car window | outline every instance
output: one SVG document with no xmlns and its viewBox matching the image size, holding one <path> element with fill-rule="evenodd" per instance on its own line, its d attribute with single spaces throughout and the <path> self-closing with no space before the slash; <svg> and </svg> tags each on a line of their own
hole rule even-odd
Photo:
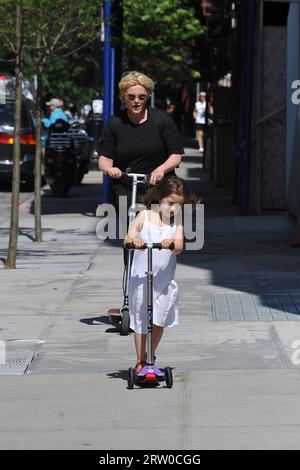
<svg viewBox="0 0 300 470">
<path fill-rule="evenodd" d="M 1 127 L 6 126 L 13 127 L 14 125 L 14 113 L 15 103 L 12 101 L 8 101 L 5 103 L 0 103 L 0 125 Z M 22 104 L 21 118 L 22 122 L 22 127 L 28 128 L 32 127 L 32 124 L 31 124 L 27 115 L 24 108 L 24 105 Z"/>
</svg>

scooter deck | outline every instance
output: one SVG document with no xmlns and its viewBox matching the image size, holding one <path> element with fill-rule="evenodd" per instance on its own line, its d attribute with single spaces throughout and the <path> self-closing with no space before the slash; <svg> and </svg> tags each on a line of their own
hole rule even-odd
<svg viewBox="0 0 300 470">
<path fill-rule="evenodd" d="M 145 365 L 141 371 L 137 374 L 136 375 L 136 385 L 138 386 L 145 387 L 143 386 L 153 387 L 158 386 L 160 382 L 164 380 L 164 372 L 162 371 L 154 365 Z"/>
<path fill-rule="evenodd" d="M 150 365 L 146 364 L 141 370 L 141 371 L 137 373 L 137 378 L 142 378 L 149 374 L 155 375 L 158 378 L 163 378 L 164 376 L 164 372 L 160 369 L 158 368 L 154 365 Z"/>
</svg>

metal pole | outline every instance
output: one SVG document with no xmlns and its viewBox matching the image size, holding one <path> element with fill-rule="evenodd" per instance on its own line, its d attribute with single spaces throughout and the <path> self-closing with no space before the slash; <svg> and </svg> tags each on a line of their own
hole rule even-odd
<svg viewBox="0 0 300 470">
<path fill-rule="evenodd" d="M 114 112 L 115 86 L 115 49 L 113 48 L 111 48 L 111 99 L 110 114 L 113 114 Z"/>
<path fill-rule="evenodd" d="M 148 321 L 148 325 L 147 332 L 148 330 L 147 339 L 147 364 L 153 364 L 153 348 L 152 344 L 153 330 L 153 283 L 152 260 L 152 246 L 147 248 L 148 267 L 147 274 L 147 305 Z"/>
<path fill-rule="evenodd" d="M 196 85 L 196 100 L 194 101 L 198 101 L 200 92 L 200 82 L 197 82 Z"/>
<path fill-rule="evenodd" d="M 154 89 L 151 94 L 151 108 L 154 108 L 155 106 L 155 94 Z"/>
<path fill-rule="evenodd" d="M 110 45 L 111 27 L 110 23 L 111 9 L 111 3 L 109 0 L 105 0 L 104 3 L 103 15 L 104 23 L 104 85 L 103 120 L 104 124 L 108 121 L 111 115 L 111 49 Z M 109 177 L 104 174 L 103 177 L 103 192 L 102 203 L 109 203 Z"/>
</svg>

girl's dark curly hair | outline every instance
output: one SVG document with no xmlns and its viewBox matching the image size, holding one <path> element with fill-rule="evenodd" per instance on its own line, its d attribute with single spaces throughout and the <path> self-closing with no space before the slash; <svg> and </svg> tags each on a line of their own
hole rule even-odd
<svg viewBox="0 0 300 470">
<path fill-rule="evenodd" d="M 185 181 L 175 175 L 171 175 L 165 177 L 158 183 L 147 191 L 143 198 L 141 202 L 149 209 L 152 204 L 158 204 L 160 200 L 174 193 L 178 195 L 183 197 L 183 204 L 191 204 L 194 206 L 198 200 L 197 196 L 193 194 Z"/>
</svg>

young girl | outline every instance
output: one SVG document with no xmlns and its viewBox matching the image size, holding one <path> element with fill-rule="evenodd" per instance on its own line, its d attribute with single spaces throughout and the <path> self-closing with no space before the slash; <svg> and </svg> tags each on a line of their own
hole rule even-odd
<svg viewBox="0 0 300 470">
<path fill-rule="evenodd" d="M 175 247 L 172 251 L 168 249 L 158 250 L 153 250 L 153 351 L 154 355 L 163 334 L 164 327 L 170 327 L 178 324 L 178 288 L 174 278 L 176 266 L 176 255 L 183 251 L 184 243 L 184 235 L 180 215 L 183 204 L 191 202 L 193 197 L 184 181 L 176 176 L 171 176 L 165 178 L 148 192 L 143 201 L 147 209 L 138 214 L 131 225 L 124 240 L 124 245 L 130 242 L 134 244 L 135 248 L 142 248 L 144 243 L 161 243 L 163 248 L 169 248 L 170 244 L 174 243 Z M 135 345 L 137 358 L 135 368 L 136 373 L 140 372 L 146 361 L 147 305 L 147 280 L 145 272 L 147 268 L 147 250 L 135 250 L 133 258 L 129 290 L 130 327 L 134 330 Z"/>
</svg>

